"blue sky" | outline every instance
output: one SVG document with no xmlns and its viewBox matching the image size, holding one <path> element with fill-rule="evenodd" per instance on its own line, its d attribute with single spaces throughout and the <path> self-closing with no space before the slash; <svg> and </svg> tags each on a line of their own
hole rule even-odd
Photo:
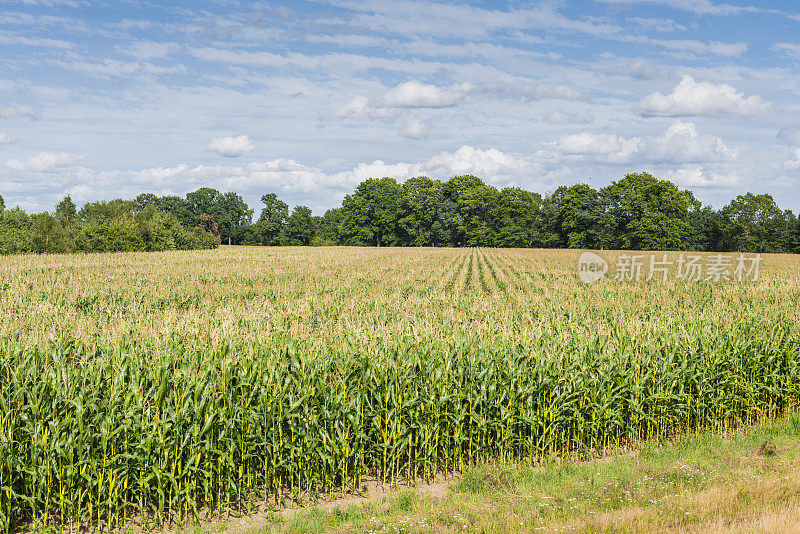
<svg viewBox="0 0 800 534">
<path fill-rule="evenodd" d="M 66 193 L 79 203 L 146 193 L 182 195 L 203 185 L 240 192 L 257 212 L 261 194 L 274 192 L 291 204 L 306 204 L 320 215 L 367 177 L 426 175 L 443 179 L 470 171 L 498 187 L 515 185 L 546 194 L 560 185 L 584 182 L 598 188 L 630 172 L 646 170 L 694 191 L 700 199 L 717 207 L 745 191 L 772 193 L 783 208 L 800 211 L 800 5 L 793 1 L 621 0 L 443 3 L 391 0 L 317 2 L 0 0 L 0 191 L 7 205 L 47 211 Z"/>
</svg>

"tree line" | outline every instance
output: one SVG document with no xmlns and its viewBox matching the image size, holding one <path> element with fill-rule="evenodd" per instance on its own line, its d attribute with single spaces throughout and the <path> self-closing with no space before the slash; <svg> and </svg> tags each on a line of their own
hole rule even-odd
<svg viewBox="0 0 800 534">
<path fill-rule="evenodd" d="M 220 238 L 212 219 L 200 213 L 193 224 L 183 225 L 172 213 L 152 207 L 142 207 L 134 201 L 118 200 L 87 203 L 79 211 L 68 195 L 57 205 L 54 214 L 46 213 L 28 214 L 20 208 L 6 209 L 0 195 L 0 254 L 29 253 L 150 251 L 201 249 L 216 248 L 220 243 Z"/>
<path fill-rule="evenodd" d="M 516 187 L 496 188 L 472 175 L 456 176 L 444 181 L 418 176 L 401 183 L 392 178 L 367 179 L 343 200 L 342 205 L 315 217 L 307 206 L 290 207 L 273 193 L 263 195 L 258 219 L 239 194 L 203 187 L 182 197 L 142 194 L 131 200 L 90 203 L 77 212 L 68 196 L 57 206 L 55 214 L 27 215 L 17 208 L 3 212 L 0 224 L 0 252 L 37 252 L 67 250 L 163 250 L 173 248 L 205 248 L 220 242 L 233 245 L 458 246 L 769 252 L 800 252 L 800 219 L 789 210 L 781 210 L 771 195 L 746 193 L 738 196 L 718 211 L 698 201 L 691 191 L 681 190 L 669 180 L 660 180 L 647 173 L 633 173 L 598 190 L 584 183 L 560 187 L 545 196 Z"/>
</svg>

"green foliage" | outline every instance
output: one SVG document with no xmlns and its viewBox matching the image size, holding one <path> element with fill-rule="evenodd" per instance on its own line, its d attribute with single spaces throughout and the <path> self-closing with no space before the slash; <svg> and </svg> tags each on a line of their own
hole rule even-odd
<svg viewBox="0 0 800 534">
<path fill-rule="evenodd" d="M 529 192 L 517 187 L 501 189 L 492 219 L 495 221 L 495 245 L 502 247 L 514 247 L 525 248 L 535 246 L 541 239 L 540 231 L 541 223 L 539 215 L 543 198 L 539 194 Z"/>
<path fill-rule="evenodd" d="M 721 210 L 723 231 L 723 244 L 726 250 L 760 252 L 789 252 L 792 248 L 792 229 L 793 216 L 789 213 L 782 212 L 771 195 L 746 193 L 738 196 Z"/>
<path fill-rule="evenodd" d="M 577 184 L 566 189 L 562 199 L 561 228 L 568 248 L 602 248 L 602 216 L 604 209 L 603 203 L 599 193 L 586 184 Z"/>
<path fill-rule="evenodd" d="M 0 242 L 4 252 L 10 254 L 29 253 L 33 252 L 30 217 L 18 206 L 10 210 L 5 210 L 2 214 L 2 225 L 0 225 Z"/>
<path fill-rule="evenodd" d="M 122 214 L 107 221 L 102 222 L 91 220 L 81 226 L 79 235 L 76 240 L 76 247 L 78 251 L 93 252 L 141 251 L 145 250 L 145 241 L 136 220 L 132 215 Z"/>
<path fill-rule="evenodd" d="M 492 208 L 498 200 L 500 195 L 498 191 L 473 175 L 464 175 L 451 178 L 445 185 L 445 192 L 449 198 L 455 202 L 457 207 L 457 213 L 453 220 L 459 236 L 459 244 L 463 246 L 492 246 L 494 240 L 493 231 Z"/>
<path fill-rule="evenodd" d="M 159 197 L 151 193 L 140 193 L 134 200 L 136 207 L 137 211 L 141 212 L 146 210 L 150 206 L 158 208 L 159 201 Z"/>
<path fill-rule="evenodd" d="M 178 196 L 171 195 L 171 196 L 158 197 L 155 202 L 155 207 L 160 210 L 174 215 L 183 226 L 190 227 L 196 226 L 198 221 L 197 216 L 192 212 L 188 201 Z M 140 207 L 140 211 L 145 208 Z"/>
<path fill-rule="evenodd" d="M 435 245 L 434 236 L 434 224 L 438 219 L 439 207 L 444 199 L 444 190 L 442 182 L 423 176 L 408 179 L 403 185 L 404 194 L 401 198 L 401 215 L 398 220 L 398 228 L 403 244 L 413 246 L 431 246 Z"/>
<path fill-rule="evenodd" d="M 658 180 L 648 173 L 633 173 L 607 187 L 606 194 L 609 201 L 609 210 L 616 225 L 620 248 L 639 250 L 684 250 L 690 246 L 691 229 L 688 222 L 688 199 L 672 182 Z"/>
<path fill-rule="evenodd" d="M 451 472 L 490 458 L 513 460 L 554 454 L 587 453 L 650 437 L 667 438 L 704 428 L 720 429 L 767 414 L 775 415 L 800 400 L 797 340 L 789 322 L 766 324 L 759 321 L 721 327 L 698 319 L 689 335 L 679 331 L 660 337 L 631 335 L 622 324 L 606 335 L 563 338 L 561 333 L 545 334 L 525 344 L 488 348 L 469 337 L 452 342 L 404 338 L 368 357 L 346 346 L 327 348 L 278 335 L 237 353 L 226 345 L 199 358 L 192 341 L 170 340 L 155 358 L 129 339 L 114 347 L 68 340 L 48 350 L 20 347 L 4 340 L 0 346 L 0 457 L 14 460 L 0 463 L 0 530 L 11 530 L 37 516 L 52 521 L 115 524 L 133 516 L 146 520 L 197 516 L 199 509 L 242 504 L 251 499 L 280 500 L 303 493 L 313 495 L 345 487 L 360 487 L 363 477 L 428 479 L 438 472 Z"/>
<path fill-rule="evenodd" d="M 44 213 L 30 215 L 31 252 L 38 253 L 62 253 L 70 250 L 70 245 L 68 236 L 66 231 L 60 222 L 55 218 L 46 212 Z"/>
<path fill-rule="evenodd" d="M 285 230 L 285 244 L 290 245 L 309 245 L 315 233 L 315 227 L 311 209 L 304 206 L 296 206 L 289 217 L 287 223 Z"/>
<path fill-rule="evenodd" d="M 352 245 L 370 245 L 381 246 L 398 244 L 399 238 L 398 222 L 400 218 L 405 192 L 395 179 L 386 177 L 379 179 L 367 179 L 358 186 L 353 194 L 345 196 L 342 207 L 343 214 L 342 233 L 345 243 Z"/>
<path fill-rule="evenodd" d="M 249 225 L 254 211 L 250 210 L 240 195 L 233 192 L 228 192 L 220 195 L 218 210 L 219 216 L 218 220 L 220 233 L 222 238 L 228 245 L 233 244 L 233 235 L 236 235 L 240 229 Z"/>
<path fill-rule="evenodd" d="M 322 217 L 316 217 L 314 222 L 316 230 L 315 239 L 315 244 L 336 245 L 342 243 L 342 230 L 343 212 L 341 208 L 335 208 L 326 211 Z"/>
<path fill-rule="evenodd" d="M 342 207 L 329 210 L 322 216 L 313 216 L 309 209 L 298 205 L 289 215 L 289 206 L 273 192 L 260 197 L 263 204 L 258 220 L 252 224 L 253 212 L 238 194 L 205 187 L 186 194 L 186 198 L 141 193 L 134 199 L 87 203 L 78 213 L 69 195 L 57 205 L 55 216 L 67 233 L 52 236 L 45 219 L 39 220 L 38 236 L 34 244 L 30 221 L 24 222 L 18 213 L 9 215 L 8 229 L 3 229 L 0 217 L 0 253 L 29 252 L 43 250 L 164 250 L 200 240 L 207 247 L 206 237 L 177 235 L 172 222 L 155 218 L 150 229 L 139 216 L 151 209 L 171 215 L 185 229 L 200 226 L 224 243 L 238 245 L 335 245 L 432 247 L 453 246 L 475 246 L 604 249 L 770 252 L 800 252 L 800 222 L 791 211 L 781 211 L 770 195 L 742 194 L 720 211 L 701 204 L 690 191 L 680 191 L 672 182 L 657 179 L 646 172 L 630 174 L 597 191 L 585 183 L 559 187 L 546 197 L 514 186 L 498 190 L 472 175 L 455 176 L 444 182 L 423 176 L 409 178 L 401 186 L 394 178 L 367 179 L 342 201 Z M 141 236 L 134 230 L 136 218 Z"/>
<path fill-rule="evenodd" d="M 79 219 L 83 222 L 93 224 L 106 225 L 115 219 L 122 217 L 133 217 L 137 209 L 135 201 L 130 201 L 117 199 L 110 201 L 101 201 L 85 204 L 81 209 L 78 214 Z"/>
<path fill-rule="evenodd" d="M 286 203 L 278 199 L 277 195 L 273 193 L 262 195 L 261 201 L 264 205 L 261 211 L 259 219 L 256 224 L 255 234 L 259 240 L 254 244 L 270 245 L 276 245 L 280 244 L 281 235 L 287 223 L 289 215 L 288 206 Z"/>
<path fill-rule="evenodd" d="M 67 195 L 56 207 L 55 217 L 60 222 L 63 227 L 72 227 L 77 221 L 78 217 L 76 207 L 69 195 Z"/>
<path fill-rule="evenodd" d="M 190 211 L 199 217 L 202 213 L 210 215 L 216 219 L 220 216 L 220 204 L 222 197 L 221 193 L 213 188 L 204 187 L 186 194 L 186 201 Z"/>
<path fill-rule="evenodd" d="M 125 251 L 161 251 L 165 250 L 214 248 L 220 243 L 215 236 L 197 227 L 184 227 L 175 215 L 157 209 L 158 202 L 141 202 L 141 196 L 135 201 L 114 200 L 109 202 L 88 203 L 77 213 L 69 195 L 58 204 L 55 218 L 47 213 L 29 215 L 19 208 L 0 213 L 0 253 L 120 252 Z M 138 206 L 145 206 L 141 211 Z"/>
</svg>

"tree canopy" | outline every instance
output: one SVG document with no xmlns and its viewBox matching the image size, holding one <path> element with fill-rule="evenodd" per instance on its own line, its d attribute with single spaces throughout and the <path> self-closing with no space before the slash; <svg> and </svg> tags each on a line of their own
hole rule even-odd
<svg viewBox="0 0 800 534">
<path fill-rule="evenodd" d="M 691 191 L 682 191 L 673 183 L 645 172 L 629 174 L 597 190 L 585 183 L 559 187 L 545 195 L 516 187 L 497 188 L 470 174 L 455 176 L 443 181 L 424 176 L 411 177 L 402 183 L 391 177 L 366 179 L 344 198 L 341 205 L 315 217 L 307 206 L 290 206 L 271 191 L 260 196 L 263 205 L 257 220 L 240 194 L 203 187 L 181 196 L 143 193 L 131 200 L 119 199 L 86 203 L 78 210 L 69 195 L 57 204 L 53 216 L 46 213 L 29 215 L 19 208 L 7 209 L 0 195 L 0 253 L 123 250 L 159 250 L 213 247 L 220 242 L 233 245 L 294 245 L 419 246 L 462 246 L 771 252 L 800 252 L 800 219 L 790 211 L 780 209 L 771 195 L 747 193 L 736 197 L 720 210 L 702 204 Z"/>
</svg>

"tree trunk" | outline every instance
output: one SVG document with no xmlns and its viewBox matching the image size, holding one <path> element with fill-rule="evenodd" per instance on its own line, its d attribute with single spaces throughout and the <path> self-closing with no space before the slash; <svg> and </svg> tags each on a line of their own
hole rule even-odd
<svg viewBox="0 0 800 534">
<path fill-rule="evenodd" d="M 231 245 L 231 237 L 229 234 L 228 239 L 228 245 Z"/>
</svg>

